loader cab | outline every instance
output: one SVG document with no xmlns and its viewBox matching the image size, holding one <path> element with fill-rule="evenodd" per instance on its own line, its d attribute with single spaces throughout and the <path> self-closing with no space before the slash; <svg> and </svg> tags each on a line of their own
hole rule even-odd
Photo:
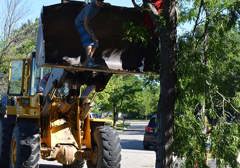
<svg viewBox="0 0 240 168">
<path fill-rule="evenodd" d="M 26 64 L 26 60 L 12 60 L 10 64 L 9 77 L 8 94 L 10 96 L 22 96 L 25 91 L 24 90 L 25 86 L 24 88 L 24 72 L 26 68 L 24 65 Z"/>
<path fill-rule="evenodd" d="M 7 114 L 10 115 L 15 115 L 21 118 L 39 118 L 40 116 L 40 98 L 41 96 L 38 91 L 39 89 L 39 85 L 41 80 L 44 76 L 44 73 L 50 71 L 43 68 L 38 68 L 36 65 L 35 57 L 33 53 L 31 57 L 31 58 L 24 59 L 12 60 L 10 64 L 9 74 L 8 91 L 8 99 L 11 100 L 7 107 Z"/>
<path fill-rule="evenodd" d="M 33 96 L 42 91 L 39 91 L 40 86 L 41 82 L 51 70 L 50 68 L 41 68 L 37 67 L 35 57 L 33 56 L 32 58 L 28 59 L 15 60 L 11 61 L 10 65 L 9 78 L 8 95 L 11 96 Z"/>
</svg>

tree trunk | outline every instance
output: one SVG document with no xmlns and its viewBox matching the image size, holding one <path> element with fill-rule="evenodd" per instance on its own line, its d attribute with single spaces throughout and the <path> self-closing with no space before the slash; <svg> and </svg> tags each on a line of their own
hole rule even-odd
<svg viewBox="0 0 240 168">
<path fill-rule="evenodd" d="M 161 84 L 160 93 L 160 97 L 158 105 L 158 114 L 157 112 L 158 126 L 157 137 L 158 139 L 156 155 L 156 168 L 167 168 L 171 167 L 172 159 L 172 151 L 173 133 L 174 115 L 174 111 L 176 91 L 176 81 L 177 79 L 176 72 L 176 19 L 177 21 L 176 14 L 176 0 L 165 0 L 163 12 L 164 22 L 160 29 L 161 44 L 160 71 L 160 86 Z"/>
<path fill-rule="evenodd" d="M 113 105 L 113 127 L 117 126 L 116 125 L 118 115 L 117 111 L 117 107 L 114 103 Z"/>
</svg>

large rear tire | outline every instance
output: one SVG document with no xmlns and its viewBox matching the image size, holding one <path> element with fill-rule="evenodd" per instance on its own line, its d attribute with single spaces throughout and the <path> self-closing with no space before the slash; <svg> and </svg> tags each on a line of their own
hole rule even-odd
<svg viewBox="0 0 240 168">
<path fill-rule="evenodd" d="M 71 165 L 63 165 L 63 168 L 83 168 L 84 167 L 84 163 L 86 162 L 83 161 L 76 161 Z"/>
<path fill-rule="evenodd" d="M 12 139 L 10 145 L 10 168 L 23 168 L 27 167 L 32 168 L 37 168 L 39 167 L 38 162 L 40 158 L 40 139 L 39 128 L 38 124 L 36 120 L 26 119 L 21 119 L 21 120 L 17 122 L 13 131 Z"/>
<path fill-rule="evenodd" d="M 16 120 L 16 117 L 14 116 L 9 116 L 6 118 L 5 119 L 2 115 L 0 118 L 0 167 L 3 168 L 9 168 L 10 166 L 10 143 L 12 138 L 12 134 Z"/>
<path fill-rule="evenodd" d="M 98 126 L 94 131 L 93 139 L 93 143 L 94 157 L 90 160 L 87 161 L 87 164 L 88 168 L 120 168 L 121 154 L 121 150 L 120 139 L 116 131 L 112 128 L 108 126 Z"/>
</svg>

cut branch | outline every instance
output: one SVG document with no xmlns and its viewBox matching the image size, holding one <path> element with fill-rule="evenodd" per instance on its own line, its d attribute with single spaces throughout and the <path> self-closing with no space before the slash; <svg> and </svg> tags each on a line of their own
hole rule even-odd
<svg viewBox="0 0 240 168">
<path fill-rule="evenodd" d="M 231 102 L 230 100 L 229 100 L 222 94 L 218 91 L 215 92 L 222 97 L 223 101 L 227 102 L 227 104 L 228 102 L 230 106 L 238 113 L 240 113 L 240 111 L 236 108 L 234 106 Z"/>
</svg>

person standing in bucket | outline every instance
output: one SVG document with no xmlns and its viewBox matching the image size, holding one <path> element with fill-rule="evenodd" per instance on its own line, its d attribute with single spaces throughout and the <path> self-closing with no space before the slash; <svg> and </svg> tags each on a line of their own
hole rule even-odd
<svg viewBox="0 0 240 168">
<path fill-rule="evenodd" d="M 93 55 L 96 49 L 99 45 L 99 42 L 96 36 L 93 31 L 90 27 L 89 24 L 92 19 L 97 15 L 100 10 L 100 8 L 104 6 L 104 0 L 93 0 L 88 4 L 86 4 L 86 5 L 77 16 L 75 20 L 75 24 L 78 31 L 80 35 L 81 41 L 82 44 L 86 51 L 86 55 L 87 57 L 84 62 L 83 65 L 89 67 L 94 67 L 98 66 L 94 63 L 94 60 Z"/>
</svg>

